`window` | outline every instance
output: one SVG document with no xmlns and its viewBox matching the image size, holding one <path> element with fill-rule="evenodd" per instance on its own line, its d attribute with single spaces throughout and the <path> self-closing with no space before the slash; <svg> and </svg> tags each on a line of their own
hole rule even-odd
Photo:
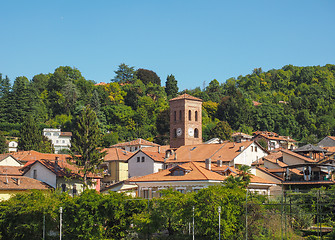
<svg viewBox="0 0 335 240">
<path fill-rule="evenodd" d="M 51 136 L 51 133 L 47 132 L 46 131 L 45 136 Z"/>
<path fill-rule="evenodd" d="M 73 195 L 74 197 L 77 193 L 76 184 L 73 184 Z"/>
<path fill-rule="evenodd" d="M 257 146 L 255 146 L 254 150 L 255 148 L 255 152 L 257 152 Z"/>
<path fill-rule="evenodd" d="M 253 146 L 251 146 L 251 150 L 253 153 Z"/>
<path fill-rule="evenodd" d="M 149 190 L 143 190 L 143 198 L 144 198 L 148 199 L 149 197 Z"/>
<path fill-rule="evenodd" d="M 59 143 L 59 140 L 56 140 L 56 143 Z"/>
<path fill-rule="evenodd" d="M 65 140 L 62 140 L 62 143 L 65 143 Z"/>
<path fill-rule="evenodd" d="M 198 121 L 198 113 L 199 112 L 195 111 L 195 121 Z"/>
<path fill-rule="evenodd" d="M 151 194 L 151 198 L 154 198 L 154 196 L 156 192 L 157 191 L 152 191 Z"/>
<path fill-rule="evenodd" d="M 185 174 L 183 170 L 179 169 L 174 171 L 173 171 L 171 175 L 174 176 L 183 176 Z"/>
<path fill-rule="evenodd" d="M 137 162 L 140 162 L 140 157 L 137 157 Z"/>
<path fill-rule="evenodd" d="M 195 138 L 199 138 L 199 131 L 196 127 L 194 130 L 194 136 Z"/>
<path fill-rule="evenodd" d="M 191 115 L 191 110 L 189 110 L 189 114 L 188 118 L 189 116 L 189 120 L 190 122 L 192 118 Z"/>
<path fill-rule="evenodd" d="M 174 120 L 175 122 L 177 118 L 176 114 L 177 115 L 175 110 L 174 112 Z"/>
<path fill-rule="evenodd" d="M 37 170 L 35 170 L 37 169 L 33 170 L 33 178 L 36 179 L 37 179 Z"/>
<path fill-rule="evenodd" d="M 181 188 L 177 189 L 175 189 L 179 192 L 185 194 L 186 192 L 186 190 Z"/>
<path fill-rule="evenodd" d="M 177 129 L 174 129 L 174 138 L 177 138 Z"/>
<path fill-rule="evenodd" d="M 62 192 L 66 192 L 66 184 L 63 183 L 61 186 L 62 190 Z"/>
<path fill-rule="evenodd" d="M 179 119 L 181 122 L 182 118 L 182 111 L 180 109 L 179 114 Z"/>
<path fill-rule="evenodd" d="M 142 162 L 146 161 L 145 160 L 145 157 L 142 157 Z"/>
<path fill-rule="evenodd" d="M 54 133 L 53 136 L 59 136 L 59 133 Z"/>
</svg>

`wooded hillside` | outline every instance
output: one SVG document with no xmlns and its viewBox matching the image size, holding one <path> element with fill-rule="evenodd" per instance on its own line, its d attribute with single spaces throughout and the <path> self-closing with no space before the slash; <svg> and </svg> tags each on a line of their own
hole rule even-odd
<svg viewBox="0 0 335 240">
<path fill-rule="evenodd" d="M 169 75 L 164 83 L 166 87 L 162 87 L 160 77 L 153 71 L 141 68 L 137 69 L 122 63 L 115 72 L 116 76 L 109 83 L 95 85 L 98 81 L 86 80 L 78 69 L 69 67 L 59 67 L 52 73 L 36 75 L 30 80 L 23 76 L 19 76 L 12 82 L 4 75 L 0 75 L 0 131 L 7 136 L 20 137 L 20 127 L 25 118 L 30 115 L 39 123 L 40 129 L 47 127 L 60 127 L 64 131 L 71 131 L 74 117 L 78 114 L 85 105 L 90 104 L 98 116 L 101 131 L 104 136 L 104 142 L 105 146 L 121 141 L 131 140 L 138 137 L 164 144 L 168 143 L 169 120 L 168 115 L 168 99 L 177 96 L 178 92 L 177 81 L 173 75 Z M 325 66 L 299 67 L 288 65 L 280 69 L 263 72 L 261 68 L 255 70 L 249 75 L 229 79 L 223 83 L 213 79 L 205 89 L 198 88 L 181 91 L 203 99 L 203 137 L 206 141 L 217 134 L 215 127 L 219 122 L 227 121 L 232 129 L 242 131 L 249 134 L 253 131 L 260 130 L 274 131 L 282 135 L 289 135 L 301 142 L 314 142 L 327 135 L 335 135 L 335 65 L 329 64 Z"/>
</svg>

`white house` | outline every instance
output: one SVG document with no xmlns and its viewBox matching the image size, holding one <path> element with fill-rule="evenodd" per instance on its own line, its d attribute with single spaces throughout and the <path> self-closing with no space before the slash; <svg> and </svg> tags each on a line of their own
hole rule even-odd
<svg viewBox="0 0 335 240">
<path fill-rule="evenodd" d="M 71 146 L 71 141 L 72 133 L 70 132 L 61 132 L 61 129 L 54 129 L 47 128 L 43 129 L 43 135 L 47 137 L 47 138 L 51 140 L 55 150 L 55 153 L 59 153 L 62 150 L 68 150 Z"/>
<path fill-rule="evenodd" d="M 8 154 L 0 154 L 0 166 L 8 166 L 21 167 L 23 166 L 22 163 L 15 158 L 10 154 L 6 153 Z"/>
<path fill-rule="evenodd" d="M 141 149 L 136 153 L 128 159 L 128 178 L 142 176 L 157 172 L 163 169 L 164 167 L 164 161 L 165 153 L 146 151 L 145 149 Z"/>
<path fill-rule="evenodd" d="M 10 141 L 8 144 L 8 152 L 17 152 L 18 144 L 16 141 Z"/>
<path fill-rule="evenodd" d="M 193 161 L 198 162 L 205 162 L 206 159 L 211 159 L 212 162 L 220 161 L 225 165 L 231 166 L 235 167 L 239 165 L 246 165 L 251 166 L 253 162 L 257 161 L 267 155 L 269 153 L 256 142 L 252 141 L 244 141 L 239 143 L 226 141 L 226 142 L 219 144 L 203 144 L 183 146 L 180 147 L 171 154 L 167 156 L 167 158 L 165 161 L 165 168 L 169 168 L 184 163 Z"/>
</svg>

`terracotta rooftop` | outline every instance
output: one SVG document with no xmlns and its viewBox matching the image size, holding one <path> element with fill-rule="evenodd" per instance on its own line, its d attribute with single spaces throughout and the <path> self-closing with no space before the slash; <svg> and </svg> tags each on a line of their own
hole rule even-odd
<svg viewBox="0 0 335 240">
<path fill-rule="evenodd" d="M 328 185 L 335 184 L 335 182 L 333 181 L 284 181 L 283 184 L 286 185 L 320 185 L 320 184 L 324 185 Z"/>
<path fill-rule="evenodd" d="M 256 101 L 252 101 L 253 105 L 256 107 L 260 105 L 262 105 L 262 103 Z"/>
<path fill-rule="evenodd" d="M 0 175 L 7 175 L 16 176 L 20 176 L 22 175 L 22 171 L 19 170 L 23 167 L 21 166 L 0 166 Z"/>
<path fill-rule="evenodd" d="M 157 147 L 161 145 L 139 138 L 137 139 L 132 141 L 119 143 L 111 146 L 111 148 L 116 147 L 134 146 L 141 145 L 151 146 L 155 146 Z"/>
<path fill-rule="evenodd" d="M 96 83 L 95 86 L 98 86 L 103 85 L 101 86 L 108 84 L 104 82 L 99 82 L 101 83 Z"/>
<path fill-rule="evenodd" d="M 145 148 L 144 148 L 139 151 L 141 151 L 151 158 L 152 159 L 157 162 L 164 162 L 165 154 L 165 152 L 160 152 L 160 153 L 153 151 L 149 151 Z"/>
<path fill-rule="evenodd" d="M 43 159 L 46 160 L 55 160 L 57 156 L 60 160 L 66 160 L 66 158 L 70 158 L 72 156 L 65 154 L 56 154 L 46 153 L 42 153 L 32 150 L 28 151 L 22 151 L 11 153 L 11 155 L 17 159 L 17 160 L 25 162 L 39 160 Z"/>
<path fill-rule="evenodd" d="M 258 135 L 268 139 L 270 140 L 283 141 L 295 142 L 297 141 L 287 136 L 280 136 L 276 133 L 275 132 L 261 131 L 257 131 L 253 133 L 254 137 Z"/>
<path fill-rule="evenodd" d="M 128 160 L 134 153 L 118 148 L 106 148 L 101 151 L 106 151 L 107 153 L 105 157 L 104 156 L 104 161 L 124 161 L 124 162 Z"/>
<path fill-rule="evenodd" d="M 316 161 L 301 155 L 292 151 L 286 149 L 282 149 L 281 152 L 288 154 L 292 156 L 294 156 L 301 159 L 302 160 L 306 161 L 307 162 L 316 162 Z"/>
<path fill-rule="evenodd" d="M 169 100 L 169 101 L 173 101 L 182 99 L 186 99 L 190 100 L 201 101 L 202 103 L 202 99 L 195 97 L 185 93 L 186 94 L 180 95 L 178 96 Z"/>
<path fill-rule="evenodd" d="M 242 151 L 251 145 L 254 141 L 246 141 L 241 143 L 229 142 L 225 142 L 221 144 L 206 144 L 188 145 L 182 146 L 175 151 L 177 157 L 176 161 L 174 154 L 169 157 L 166 162 L 176 163 L 180 162 L 199 161 L 204 161 L 208 158 L 211 158 L 212 163 L 218 160 L 222 160 L 222 162 L 229 162 L 238 156 L 241 152 L 242 147 Z"/>
<path fill-rule="evenodd" d="M 147 151 L 156 152 L 160 151 L 161 153 L 165 152 L 164 153 L 168 150 L 171 149 L 170 146 L 171 145 L 165 145 L 161 146 L 148 147 L 142 148 Z"/>
<path fill-rule="evenodd" d="M 205 168 L 203 163 L 193 162 L 189 162 L 178 166 L 155 173 L 140 177 L 136 178 L 134 178 L 130 181 L 135 182 L 140 182 L 163 181 L 208 181 L 210 180 L 223 181 L 227 178 L 217 173 L 209 170 Z M 184 175 L 180 176 L 173 176 L 172 173 L 173 171 L 179 169 L 177 168 L 183 169 L 188 171 L 189 172 Z"/>
<path fill-rule="evenodd" d="M 62 132 L 61 131 L 60 136 L 72 136 L 72 132 Z"/>
<path fill-rule="evenodd" d="M 13 177 L 9 176 L 0 176 L 0 190 L 30 190 L 34 189 L 39 190 L 45 190 L 52 189 L 52 187 L 38 180 L 31 178 L 23 176 L 17 176 Z"/>
<path fill-rule="evenodd" d="M 54 161 L 46 160 L 35 160 L 37 161 L 32 161 L 25 163 L 27 164 L 20 169 L 24 172 L 24 173 L 28 171 L 34 164 L 39 163 L 46 167 L 48 169 L 52 172 L 56 174 L 56 176 L 61 177 L 83 177 L 81 170 L 77 165 L 68 163 L 66 160 L 59 160 L 58 162 Z M 101 178 L 100 176 L 93 174 L 89 173 L 86 177 L 93 178 Z"/>
</svg>

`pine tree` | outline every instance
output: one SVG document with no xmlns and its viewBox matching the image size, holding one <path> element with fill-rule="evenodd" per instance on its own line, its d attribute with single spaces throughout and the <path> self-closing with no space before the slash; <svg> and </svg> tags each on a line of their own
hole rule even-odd
<svg viewBox="0 0 335 240">
<path fill-rule="evenodd" d="M 78 116 L 73 134 L 73 137 L 71 143 L 71 149 L 70 153 L 72 157 L 75 161 L 78 166 L 82 168 L 84 186 L 87 187 L 87 177 L 89 173 L 94 173 L 98 172 L 98 167 L 103 161 L 103 157 L 105 156 L 105 152 L 101 152 L 101 150 L 99 147 L 101 140 L 101 136 L 100 131 L 98 127 L 98 123 L 96 114 L 88 104 L 82 111 L 80 116 Z"/>
<path fill-rule="evenodd" d="M 166 86 L 165 90 L 168 97 L 168 99 L 170 99 L 176 97 L 178 94 L 178 90 L 177 81 L 174 76 L 174 75 L 170 74 L 172 75 L 168 75 L 167 78 L 165 85 Z"/>
<path fill-rule="evenodd" d="M 8 146 L 6 142 L 6 139 L 1 131 L 0 132 L 0 154 L 1 154 L 5 153 L 8 149 Z"/>
</svg>

